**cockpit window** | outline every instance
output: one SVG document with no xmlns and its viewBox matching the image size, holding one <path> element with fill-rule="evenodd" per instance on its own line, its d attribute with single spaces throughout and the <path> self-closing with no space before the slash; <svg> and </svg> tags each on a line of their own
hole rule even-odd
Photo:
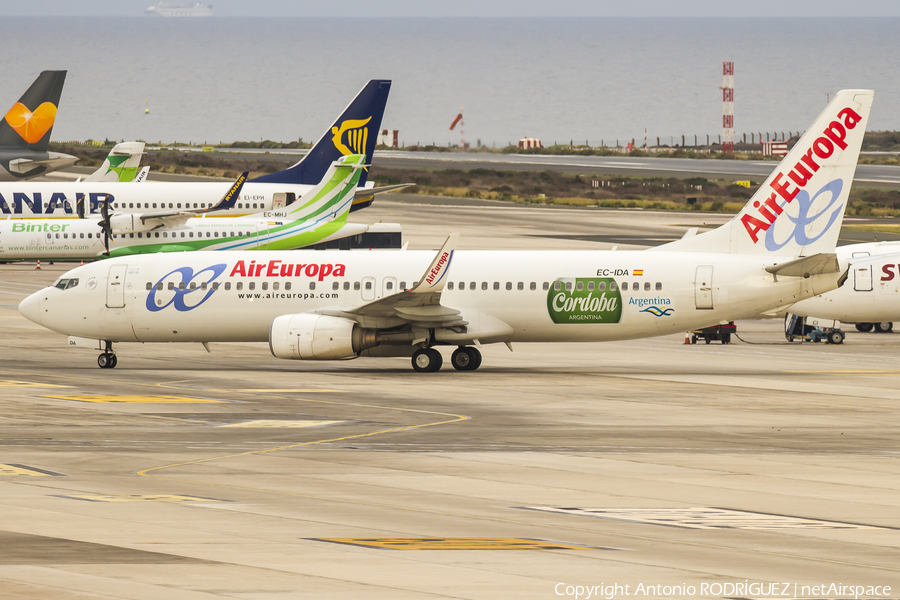
<svg viewBox="0 0 900 600">
<path fill-rule="evenodd" d="M 55 283 L 53 287 L 64 290 L 73 288 L 77 286 L 80 281 L 76 278 L 71 279 L 60 279 Z"/>
</svg>

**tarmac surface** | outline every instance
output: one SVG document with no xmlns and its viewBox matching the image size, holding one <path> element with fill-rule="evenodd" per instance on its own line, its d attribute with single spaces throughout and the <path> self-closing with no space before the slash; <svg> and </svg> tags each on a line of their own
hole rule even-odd
<svg viewBox="0 0 900 600">
<path fill-rule="evenodd" d="M 119 368 L 98 370 L 94 352 L 66 347 L 65 338 L 28 322 L 14 308 L 23 297 L 56 279 L 71 266 L 57 263 L 36 271 L 33 264 L 0 265 L 0 553 L 0 598 L 54 599 L 537 598 L 575 598 L 576 586 L 627 585 L 615 597 L 854 597 L 802 588 L 817 585 L 883 586 L 862 597 L 900 597 L 900 385 L 900 335 L 849 333 L 845 345 L 786 344 L 778 321 L 743 321 L 732 345 L 684 345 L 682 335 L 618 343 L 487 346 L 480 371 L 416 374 L 405 359 L 368 359 L 322 364 L 277 361 L 264 344 L 213 344 L 208 355 L 200 345 L 118 345 Z M 718 215 L 413 203 L 406 197 L 377 202 L 353 219 L 400 221 L 412 248 L 437 248 L 447 233 L 459 230 L 462 248 L 634 248 L 680 236 L 684 229 L 727 219 Z"/>
</svg>

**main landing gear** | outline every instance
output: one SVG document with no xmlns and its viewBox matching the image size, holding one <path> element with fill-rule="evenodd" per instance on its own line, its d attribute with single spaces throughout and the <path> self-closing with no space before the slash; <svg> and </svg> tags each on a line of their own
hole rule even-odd
<svg viewBox="0 0 900 600">
<path fill-rule="evenodd" d="M 435 348 L 424 348 L 416 351 L 412 357 L 412 365 L 415 371 L 420 372 L 435 372 L 439 370 L 443 363 L 442 355 Z M 471 347 L 459 347 L 453 353 L 451 357 L 451 363 L 454 368 L 459 371 L 472 371 L 478 369 L 482 362 L 482 355 L 478 349 Z"/>
<path fill-rule="evenodd" d="M 98 358 L 98 366 L 102 369 L 111 369 L 117 367 L 117 357 L 112 348 L 112 342 L 106 341 L 105 344 L 105 350 Z"/>
</svg>

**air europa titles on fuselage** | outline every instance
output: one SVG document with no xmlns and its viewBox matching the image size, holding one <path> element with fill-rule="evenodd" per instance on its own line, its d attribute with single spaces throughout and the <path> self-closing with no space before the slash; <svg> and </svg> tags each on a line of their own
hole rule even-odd
<svg viewBox="0 0 900 600">
<path fill-rule="evenodd" d="M 785 204 L 793 201 L 821 166 L 819 163 L 826 160 L 832 156 L 836 147 L 843 151 L 848 145 L 844 142 L 848 130 L 854 129 L 863 117 L 848 107 L 839 111 L 836 118 L 827 125 L 821 136 L 817 138 L 801 157 L 801 159 L 786 176 L 792 181 L 783 180 L 785 176 L 780 170 L 773 177 L 769 185 L 773 191 L 767 200 L 762 203 L 755 201 L 752 207 L 758 210 L 755 215 L 748 213 L 741 216 L 741 221 L 753 243 L 757 243 L 759 231 L 767 231 L 783 211 Z M 779 195 L 785 203 L 778 203 Z M 791 181 L 797 186 L 791 189 Z"/>
<path fill-rule="evenodd" d="M 247 262 L 239 260 L 229 273 L 229 277 L 301 277 L 316 278 L 321 282 L 327 277 L 345 277 L 345 264 L 315 263 L 306 264 L 300 263 L 285 263 L 280 260 L 274 260 L 258 263 L 254 260 Z"/>
</svg>

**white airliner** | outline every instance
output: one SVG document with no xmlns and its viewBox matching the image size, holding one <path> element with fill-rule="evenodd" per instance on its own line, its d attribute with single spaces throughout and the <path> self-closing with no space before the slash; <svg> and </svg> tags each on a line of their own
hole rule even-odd
<svg viewBox="0 0 900 600">
<path fill-rule="evenodd" d="M 114 342 L 268 342 L 273 356 L 286 359 L 329 360 L 371 356 L 411 356 L 415 371 L 436 371 L 442 364 L 439 346 L 456 346 L 450 361 L 457 370 L 476 370 L 482 361 L 477 346 L 489 343 L 614 341 L 662 335 L 759 314 L 835 289 L 847 274 L 834 251 L 874 94 L 867 90 L 846 90 L 839 93 L 734 220 L 720 228 L 649 251 L 455 251 L 457 234 L 451 235 L 437 253 L 419 251 L 321 252 L 309 251 L 256 253 L 204 252 L 116 258 L 71 270 L 53 285 L 26 298 L 18 308 L 26 318 L 69 337 L 70 345 L 89 345 L 102 350 L 97 363 L 106 369 L 118 363 L 112 348 Z"/>
<path fill-rule="evenodd" d="M 837 248 L 838 257 L 851 262 L 849 278 L 840 288 L 799 302 L 788 308 L 787 312 L 801 317 L 831 320 L 855 324 L 858 331 L 874 331 L 884 333 L 892 331 L 894 321 L 900 321 L 900 242 L 875 242 L 849 245 Z"/>
<path fill-rule="evenodd" d="M 101 214 L 100 206 L 108 196 L 111 208 L 117 213 L 143 214 L 183 209 L 203 209 L 211 206 L 229 190 L 230 182 L 165 182 L 151 181 L 144 185 L 136 186 L 116 181 L 86 181 L 75 182 L 36 182 L 32 181 L 0 182 L 0 218 L 73 218 Z M 268 210 L 280 210 L 300 199 L 321 181 L 330 165 L 342 156 L 364 153 L 367 164 L 371 164 L 378 131 L 390 88 L 391 81 L 371 80 L 359 93 L 333 124 L 299 162 L 287 169 L 248 181 L 233 208 L 217 213 L 219 217 L 240 216 Z M 370 204 L 374 195 L 407 187 L 413 184 L 403 184 L 374 187 L 364 171 L 355 194 L 352 211 Z"/>
<path fill-rule="evenodd" d="M 364 167 L 362 155 L 351 155 L 342 158 L 331 167 L 320 184 L 308 192 L 303 202 L 296 202 L 281 211 L 266 211 L 247 216 L 228 219 L 206 218 L 233 205 L 247 176 L 243 174 L 220 201 L 210 208 L 153 213 L 141 216 L 133 214 L 108 214 L 103 217 L 67 220 L 51 219 L 0 219 L 0 260 L 70 259 L 94 259 L 102 255 L 114 256 L 202 250 L 289 250 L 363 234 L 371 230 L 368 224 L 346 222 L 356 184 Z M 385 224 L 379 224 L 374 230 L 382 230 Z"/>
</svg>

